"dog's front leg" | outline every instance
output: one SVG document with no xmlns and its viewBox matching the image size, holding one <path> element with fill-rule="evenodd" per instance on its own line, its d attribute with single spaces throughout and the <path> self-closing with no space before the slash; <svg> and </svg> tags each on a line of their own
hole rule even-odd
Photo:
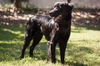
<svg viewBox="0 0 100 66">
<path fill-rule="evenodd" d="M 58 28 L 54 28 L 51 33 L 50 38 L 50 40 L 48 42 L 48 54 L 49 58 L 51 58 L 52 63 L 56 63 L 55 53 L 55 49 L 57 42 L 57 34 Z"/>
<path fill-rule="evenodd" d="M 55 47 L 56 47 L 54 43 L 52 44 L 51 45 L 48 41 L 48 55 L 50 59 L 52 62 L 52 63 L 56 63 L 55 52 Z"/>
</svg>

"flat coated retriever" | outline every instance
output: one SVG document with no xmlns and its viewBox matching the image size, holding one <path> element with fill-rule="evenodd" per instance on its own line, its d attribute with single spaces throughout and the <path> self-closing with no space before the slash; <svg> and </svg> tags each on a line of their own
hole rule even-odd
<svg viewBox="0 0 100 66">
<path fill-rule="evenodd" d="M 24 58 L 25 49 L 29 46 L 31 40 L 33 40 L 33 42 L 31 46 L 30 47 L 30 51 L 29 53 L 31 58 L 33 55 L 33 51 L 35 47 L 40 41 L 43 35 L 44 35 L 46 39 L 48 42 L 47 41 L 48 49 L 48 54 L 52 62 L 52 63 L 56 63 L 55 52 L 55 48 L 58 43 L 60 48 L 60 53 L 61 63 L 64 64 L 65 52 L 67 45 L 68 40 L 70 35 L 71 29 L 71 21 L 72 15 L 71 17 L 73 7 L 74 6 L 70 4 L 72 3 L 61 2 L 57 2 L 54 6 L 52 10 L 49 11 L 49 13 L 50 15 L 41 14 L 37 14 L 33 16 L 29 19 L 29 21 L 26 26 L 26 30 L 24 43 L 20 58 Z"/>
</svg>

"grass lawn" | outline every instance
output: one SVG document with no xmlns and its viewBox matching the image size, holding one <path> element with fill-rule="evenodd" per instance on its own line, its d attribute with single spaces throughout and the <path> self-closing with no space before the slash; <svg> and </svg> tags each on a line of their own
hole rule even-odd
<svg viewBox="0 0 100 66">
<path fill-rule="evenodd" d="M 10 26 L 4 25 L 0 25 L 0 66 L 57 66 L 61 66 L 60 62 L 59 59 L 60 61 L 59 54 L 59 47 L 56 48 L 56 51 L 57 63 L 54 65 L 49 61 L 49 62 L 46 61 L 47 55 L 47 50 L 46 39 L 45 41 L 44 36 L 40 43 L 39 46 L 38 44 L 34 51 L 34 57 L 32 58 L 30 58 L 28 53 L 29 51 L 29 47 L 26 51 L 25 58 L 21 60 L 19 60 L 19 58 L 21 50 L 23 44 L 24 34 L 24 25 L 8 25 Z M 66 63 L 65 66 L 100 66 L 100 28 L 95 28 L 87 26 L 81 27 L 83 26 L 72 26 L 72 31 L 69 42 L 68 41 L 68 46 L 67 46 L 65 59 Z"/>
</svg>

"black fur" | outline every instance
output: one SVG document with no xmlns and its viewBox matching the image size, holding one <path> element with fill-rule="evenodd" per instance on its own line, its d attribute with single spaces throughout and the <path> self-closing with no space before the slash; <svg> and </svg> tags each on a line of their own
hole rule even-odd
<svg viewBox="0 0 100 66">
<path fill-rule="evenodd" d="M 59 44 L 60 50 L 61 63 L 64 64 L 65 52 L 67 45 L 68 40 L 70 35 L 71 29 L 71 20 L 72 16 L 71 15 L 73 6 L 68 3 L 62 2 L 57 3 L 55 4 L 53 9 L 49 11 L 50 16 L 43 14 L 37 14 L 30 18 L 28 23 L 27 24 L 26 28 L 25 39 L 21 55 L 21 59 L 22 57 L 23 59 L 25 50 L 29 45 L 31 40 L 33 40 L 33 42 L 30 48 L 30 57 L 34 56 L 33 55 L 33 51 L 36 45 L 38 44 L 42 37 L 44 35 L 47 40 L 48 40 L 47 45 L 48 43 L 48 54 L 52 62 L 52 63 L 56 63 L 55 52 L 55 48 L 57 43 Z"/>
</svg>

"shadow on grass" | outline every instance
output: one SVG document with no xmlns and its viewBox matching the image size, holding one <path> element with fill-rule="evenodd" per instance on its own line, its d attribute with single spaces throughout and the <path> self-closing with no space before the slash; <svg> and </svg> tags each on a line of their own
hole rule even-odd
<svg viewBox="0 0 100 66">
<path fill-rule="evenodd" d="M 19 60 L 19 57 L 21 52 L 22 44 L 19 44 L 15 43 L 17 44 L 13 43 L 9 44 L 10 43 L 6 44 L 8 43 L 0 43 L 0 61 L 6 61 Z M 47 57 L 47 47 L 46 42 L 42 43 L 39 43 L 41 44 L 37 45 L 34 51 L 34 57 L 32 58 L 37 58 L 39 60 L 45 60 Z M 26 58 L 28 54 L 29 56 L 29 51 L 27 51 L 28 50 L 30 49 L 28 47 L 27 49 L 25 53 Z"/>
<path fill-rule="evenodd" d="M 98 27 L 85 26 L 80 26 L 74 25 L 74 29 L 72 26 L 72 32 L 75 33 L 81 33 L 85 31 L 83 30 L 93 30 L 100 31 L 100 28 Z"/>
<path fill-rule="evenodd" d="M 67 49 L 68 53 L 68 55 L 74 57 L 72 58 L 76 58 L 76 59 L 81 57 L 83 59 L 82 57 L 86 55 L 86 54 L 90 54 L 94 53 L 94 50 L 92 48 L 79 46 L 79 48 L 77 45 L 73 44 L 69 43 L 71 44 L 68 44 L 68 49 L 67 47 L 68 51 Z"/>
<path fill-rule="evenodd" d="M 19 58 L 21 50 L 22 45 L 20 44 L 7 44 L 4 43 L 0 44 L 0 61 L 10 61 L 19 60 Z M 34 56 L 33 59 L 42 60 L 47 60 L 47 56 L 48 58 L 47 53 L 47 47 L 46 42 L 41 42 L 40 44 L 36 46 L 36 49 L 35 47 L 33 54 L 34 52 Z M 79 54 L 76 55 L 77 54 L 73 54 L 78 52 L 79 53 L 79 52 L 76 48 L 74 49 L 72 48 L 76 46 L 73 45 L 71 45 L 69 46 L 70 52 L 68 49 L 67 53 L 68 51 L 68 55 L 70 55 L 73 59 L 73 61 L 71 63 L 69 59 L 66 63 L 66 65 L 75 66 L 85 66 L 87 65 L 82 63 L 76 62 L 77 63 L 73 62 L 74 61 L 79 57 L 81 57 L 83 60 L 82 56 L 86 55 L 85 54 L 79 55 L 81 54 L 77 55 Z M 83 50 L 86 49 L 84 47 L 80 48 L 82 47 L 78 48 L 79 50 L 86 51 L 88 50 L 90 52 L 91 50 L 88 48 L 86 48 L 87 50 Z M 30 52 L 26 51 L 25 57 L 28 57 L 26 56 L 30 54 L 27 54 Z M 28 48 L 27 48 L 28 50 L 30 49 Z M 58 55 L 58 53 L 55 54 Z M 67 55 L 66 57 L 68 57 Z M 59 61 L 58 59 L 57 61 Z"/>
<path fill-rule="evenodd" d="M 77 48 L 76 45 L 72 44 L 68 46 L 68 48 L 67 48 L 68 50 L 66 50 L 66 51 L 68 54 L 65 55 L 65 57 L 68 57 L 67 55 L 70 55 L 73 58 L 73 61 L 71 63 L 70 60 L 65 60 L 66 62 L 65 65 L 69 65 L 69 66 L 87 66 L 87 64 L 84 64 L 84 63 L 78 62 L 79 61 L 82 61 L 78 59 L 81 57 L 81 58 L 84 59 L 84 58 L 82 58 L 83 56 L 85 56 L 86 53 L 92 53 L 93 51 L 92 49 L 86 47 L 79 47 Z M 34 53 L 34 57 L 33 58 L 36 58 L 37 60 L 47 60 L 48 57 L 48 55 L 47 55 L 47 49 L 48 49 L 46 44 L 47 42 L 41 42 L 39 45 L 38 44 L 33 53 Z M 58 59 L 58 57 L 60 58 L 59 49 L 56 49 L 56 57 L 58 55 L 58 57 L 56 58 L 59 63 L 60 63 L 60 59 Z M 60 48 L 58 46 L 56 48 Z M 81 52 L 84 52 L 81 54 Z M 84 49 L 86 49 L 84 50 Z M 75 48 L 76 47 L 76 48 Z M 81 51 L 81 52 L 80 51 Z M 78 60 L 78 61 L 77 60 Z M 74 62 L 75 61 L 75 62 Z"/>
<path fill-rule="evenodd" d="M 0 45 L 0 61 L 7 61 L 20 60 L 17 58 L 19 58 L 21 50 L 22 45 L 20 41 L 23 41 L 22 38 L 23 40 L 23 37 L 19 35 L 24 33 L 24 30 L 23 25 L 8 25 L 10 26 L 4 25 L 0 25 L 0 41 L 4 41 L 4 42 L 1 42 Z M 67 59 L 69 60 L 65 59 L 67 60 L 66 64 L 74 66 L 85 66 L 87 65 L 81 62 L 84 62 L 86 58 L 83 57 L 87 54 L 95 53 L 94 52 L 91 48 L 85 47 L 80 47 L 82 46 L 77 47 L 77 44 L 70 43 L 69 45 L 68 43 L 68 47 L 67 49 L 69 50 L 65 51 L 69 54 L 66 54 L 66 57 L 70 57 L 69 56 L 73 59 Z M 46 60 L 48 56 L 47 53 L 47 46 L 46 42 L 40 42 L 36 47 L 34 50 L 34 55 L 33 59 L 36 58 L 38 60 Z M 96 28 L 97 29 L 93 28 L 93 29 L 89 27 L 85 26 L 87 27 L 82 27 L 78 26 L 74 28 L 72 32 L 75 32 L 80 33 L 75 30 L 81 31 L 85 29 L 86 31 L 87 29 L 94 30 L 100 30 Z M 26 50 L 26 52 L 25 56 L 27 57 L 29 55 L 29 51 Z M 55 50 L 57 51 L 56 55 L 59 55 L 60 58 L 59 51 L 59 49 Z M 7 42 L 5 43 L 5 41 L 10 41 L 7 43 Z M 10 42 L 13 41 L 14 41 L 14 43 Z M 73 60 L 71 63 L 70 60 Z M 28 50 L 30 49 L 28 48 L 27 48 Z M 84 42 L 83 40 L 82 42 Z M 77 43 L 76 41 L 75 43 Z M 17 32 L 19 33 L 16 33 Z"/>
<path fill-rule="evenodd" d="M 24 34 L 24 25 L 20 24 L 21 25 L 0 25 L 0 61 L 7 61 L 18 60 L 20 55 L 22 45 L 23 39 L 24 37 L 20 35 L 23 34 Z M 34 57 L 32 58 L 36 58 L 40 60 L 40 59 L 43 60 L 47 58 L 47 54 L 46 56 L 47 52 L 47 47 L 46 42 L 42 43 L 39 43 L 41 44 L 37 45 L 34 51 Z M 25 56 L 26 54 L 26 58 L 28 54 L 29 56 L 29 51 L 28 53 L 29 49 L 30 48 L 27 48 L 26 52 Z"/>
<path fill-rule="evenodd" d="M 19 60 L 19 56 L 20 56 L 21 48 L 23 46 L 21 44 L 6 44 L 6 43 L 2 43 L 0 44 L 0 61 L 14 61 L 14 60 Z M 37 45 L 36 48 L 35 48 L 33 53 L 34 53 L 33 59 L 37 59 L 37 60 L 47 60 L 48 55 L 47 55 L 47 45 L 46 45 L 46 42 L 42 42 Z M 73 45 L 69 46 L 70 49 L 70 51 L 69 50 L 67 51 L 69 55 L 70 54 L 70 56 L 72 56 L 73 58 L 76 57 L 75 59 L 72 60 L 74 60 L 77 59 L 77 57 L 80 57 L 84 55 L 81 55 L 76 57 L 76 55 L 74 54 L 76 52 L 74 51 L 75 49 L 72 49 L 72 47 L 75 47 L 75 46 L 73 46 Z M 69 60 L 66 62 L 66 65 L 72 65 L 72 66 L 87 66 L 85 64 L 79 63 L 78 62 L 75 63 L 75 62 L 70 62 L 70 60 Z M 26 50 L 26 54 L 25 54 L 25 57 L 28 57 L 29 54 L 29 51 Z M 58 55 L 58 53 L 55 54 Z M 57 61 L 60 61 L 57 59 Z M 29 48 L 27 48 L 29 50 Z M 81 49 L 79 48 L 79 50 Z M 58 51 L 58 50 L 55 50 Z M 61 57 L 59 56 L 59 57 Z M 84 49 L 84 48 L 83 48 Z M 88 49 L 88 48 L 87 49 Z M 76 50 L 77 51 L 77 50 Z M 84 50 L 85 51 L 85 50 Z M 87 51 L 87 50 L 86 50 Z M 89 51 L 89 50 L 88 50 Z"/>
<path fill-rule="evenodd" d="M 1 38 L 0 36 L 0 41 L 8 41 L 13 40 L 20 39 L 23 38 L 19 35 L 24 33 L 24 29 L 23 26 L 25 25 L 20 25 L 22 24 L 18 25 L 0 25 L 0 34 Z"/>
<path fill-rule="evenodd" d="M 15 44 L 11 43 L 13 44 L 1 43 L 0 44 L 0 61 L 12 61 L 18 58 L 20 53 L 21 44 L 16 44 L 18 43 Z"/>
<path fill-rule="evenodd" d="M 15 31 L 19 31 L 23 32 L 24 28 L 24 24 L 16 24 L 18 25 L 14 24 L 16 25 L 0 25 L 0 29 L 3 29 L 1 30 L 5 29 L 9 29 Z"/>
<path fill-rule="evenodd" d="M 88 66 L 88 65 L 76 62 L 77 63 L 71 62 L 67 62 L 65 63 L 69 66 Z"/>
<path fill-rule="evenodd" d="M 0 25 L 0 61 L 7 61 L 8 59 L 8 61 L 16 59 L 20 53 L 19 54 L 21 45 L 22 42 L 20 41 L 23 41 L 23 36 L 20 35 L 24 33 L 24 30 L 23 26 L 25 26 L 21 24 L 19 25 Z"/>
<path fill-rule="evenodd" d="M 33 52 L 34 56 L 32 57 L 35 58 L 39 60 L 46 60 L 48 56 L 47 50 L 48 52 L 47 46 L 47 42 L 40 42 L 35 48 Z"/>
</svg>

